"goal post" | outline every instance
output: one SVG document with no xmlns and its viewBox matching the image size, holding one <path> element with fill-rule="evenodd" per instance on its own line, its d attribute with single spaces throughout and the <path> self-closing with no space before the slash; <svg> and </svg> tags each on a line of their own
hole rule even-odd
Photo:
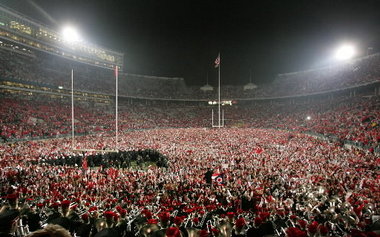
<svg viewBox="0 0 380 237">
<path fill-rule="evenodd" d="M 213 129 L 214 128 L 220 128 L 225 126 L 225 121 L 224 110 L 221 110 L 221 114 L 222 115 L 218 116 L 218 120 L 217 124 L 214 124 L 215 120 L 214 119 L 214 110 L 212 109 L 211 121 Z"/>
</svg>

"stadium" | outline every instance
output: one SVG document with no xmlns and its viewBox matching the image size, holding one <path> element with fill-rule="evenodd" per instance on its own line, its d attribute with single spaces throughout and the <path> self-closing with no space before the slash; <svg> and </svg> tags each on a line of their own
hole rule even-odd
<svg viewBox="0 0 380 237">
<path fill-rule="evenodd" d="M 372 52 L 327 65 L 306 70 L 277 74 L 272 82 L 259 84 L 251 82 L 237 85 L 223 85 L 223 51 L 209 58 L 213 72 L 218 78 L 201 86 L 189 85 L 183 77 L 133 73 L 125 70 L 125 53 L 86 41 L 76 39 L 4 5 L 0 5 L 0 222 L 0 236 L 208 236 L 380 236 L 380 202 L 380 53 Z"/>
</svg>

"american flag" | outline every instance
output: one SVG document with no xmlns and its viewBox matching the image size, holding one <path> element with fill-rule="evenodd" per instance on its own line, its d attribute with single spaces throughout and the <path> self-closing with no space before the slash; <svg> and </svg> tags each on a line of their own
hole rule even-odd
<svg viewBox="0 0 380 237">
<path fill-rule="evenodd" d="M 219 67 L 220 63 L 220 54 L 219 52 L 218 56 L 215 61 L 215 68 Z"/>
</svg>

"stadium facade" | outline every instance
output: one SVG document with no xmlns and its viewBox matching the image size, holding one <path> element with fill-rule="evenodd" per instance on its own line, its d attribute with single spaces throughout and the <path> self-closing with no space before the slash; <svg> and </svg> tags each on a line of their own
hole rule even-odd
<svg viewBox="0 0 380 237">
<path fill-rule="evenodd" d="M 79 62 L 106 68 L 123 67 L 123 53 L 118 52 L 103 48 L 87 42 L 79 42 L 71 43 L 65 42 L 61 34 L 44 25 L 33 20 L 28 17 L 23 15 L 3 6 L 0 6 L 0 36 L 2 46 L 7 46 L 12 49 L 23 52 L 31 48 Z"/>
</svg>

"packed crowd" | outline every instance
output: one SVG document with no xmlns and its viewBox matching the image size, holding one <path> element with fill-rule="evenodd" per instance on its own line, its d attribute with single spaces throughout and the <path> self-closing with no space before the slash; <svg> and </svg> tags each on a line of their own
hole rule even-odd
<svg viewBox="0 0 380 237">
<path fill-rule="evenodd" d="M 185 129 L 158 129 L 127 132 L 120 136 L 119 146 L 121 150 L 144 149 L 157 149 L 169 158 L 168 169 L 152 166 L 145 170 L 138 170 L 130 168 L 118 169 L 89 169 L 85 167 L 37 165 L 31 165 L 31 161 L 37 161 L 41 159 L 72 155 L 70 139 L 59 139 L 25 142 L 14 144 L 1 144 L 0 149 L 3 157 L 0 161 L 0 190 L 4 207 L 0 213 L 1 232 L 16 232 L 19 236 L 42 228 L 44 224 L 58 224 L 69 230 L 72 236 L 165 236 L 238 236 L 378 236 L 375 223 L 380 213 L 379 207 L 380 193 L 379 158 L 372 154 L 356 150 L 345 150 L 336 144 L 322 141 L 306 135 L 282 131 L 254 129 L 219 129 L 189 128 Z M 109 149 L 115 143 L 114 139 L 103 134 L 76 138 L 75 148 Z M 204 175 L 209 172 L 219 175 L 223 180 L 207 180 Z M 90 151 L 83 155 L 88 156 L 95 153 Z"/>
<path fill-rule="evenodd" d="M 229 126 L 234 125 L 239 126 L 265 128 L 275 128 L 320 134 L 324 136 L 343 143 L 347 141 L 373 151 L 380 152 L 380 102 L 379 97 L 356 97 L 352 98 L 342 97 L 335 97 L 334 99 L 320 98 L 313 101 L 298 100 L 293 104 L 284 102 L 262 103 L 258 103 L 254 106 L 242 107 L 237 108 L 233 106 L 226 112 L 226 116 L 230 121 Z"/>
<path fill-rule="evenodd" d="M 9 141 L 20 139 L 41 138 L 48 138 L 63 135 L 71 134 L 72 110 L 69 98 L 51 98 L 45 95 L 33 95 L 28 98 L 17 95 L 2 95 L 0 98 L 1 107 L 0 108 L 0 142 Z M 119 130 L 132 129 L 137 129 L 161 127 L 190 127 L 209 126 L 210 122 L 208 117 L 210 113 L 209 109 L 196 107 L 184 107 L 181 105 L 167 106 L 163 104 L 155 105 L 146 105 L 143 103 L 137 103 L 130 105 L 126 102 L 120 102 L 119 111 Z M 115 130 L 115 106 L 111 104 L 100 105 L 83 102 L 79 103 L 75 102 L 74 111 L 75 134 L 83 134 L 99 132 L 109 132 Z"/>
<path fill-rule="evenodd" d="M 380 174 L 379 170 L 380 136 L 380 97 L 374 96 L 340 97 L 336 94 L 324 98 L 308 97 L 291 100 L 252 101 L 232 106 L 223 106 L 226 129 L 207 129 L 211 124 L 211 106 L 187 105 L 167 101 L 121 100 L 119 106 L 119 142 L 109 135 L 115 131 L 115 109 L 112 103 L 101 106 L 84 101 L 75 104 L 75 134 L 75 143 L 66 138 L 20 142 L 34 138 L 53 138 L 71 133 L 71 104 L 68 99 L 35 94 L 27 97 L 2 93 L 0 97 L 0 205 L 0 236 L 37 236 L 40 231 L 58 231 L 56 223 L 64 228 L 62 236 L 265 236 L 379 236 L 380 202 Z M 76 64 L 60 58 L 42 53 L 32 52 L 27 56 L 0 49 L 0 79 L 25 83 L 43 88 L 70 87 L 70 69 L 75 68 L 75 86 L 79 90 L 114 94 L 113 72 Z M 336 90 L 378 82 L 380 73 L 380 55 L 374 55 L 349 63 L 312 71 L 280 75 L 274 82 L 251 91 L 226 86 L 222 88 L 224 98 L 244 98 L 289 96 Z M 120 94 L 135 97 L 188 99 L 215 99 L 216 92 L 201 92 L 199 88 L 187 87 L 182 78 L 164 78 L 125 74 L 120 74 Z M 141 170 L 126 164 L 127 159 L 100 154 L 119 148 L 123 154 L 150 149 L 159 151 L 168 161 L 168 168 L 153 165 Z M 100 167 L 94 168 L 91 164 L 97 157 L 103 157 Z M 319 140 L 309 134 L 329 139 L 326 141 Z M 119 161 L 124 165 L 109 166 Z"/>
<path fill-rule="evenodd" d="M 69 134 L 71 131 L 71 103 L 53 99 L 48 102 L 43 95 L 42 97 L 35 96 L 29 99 L 16 96 L 8 97 L 1 97 L 0 118 L 0 135 L 2 139 L 6 141 L 12 139 L 43 137 L 53 137 L 63 134 Z M 75 111 L 76 115 L 75 123 L 77 127 L 76 132 L 80 134 L 92 131 L 105 131 L 110 130 L 109 124 L 104 121 L 111 121 L 110 114 L 107 118 L 107 113 L 98 113 L 99 109 L 94 107 L 78 106 Z"/>
<path fill-rule="evenodd" d="M 370 83 L 378 83 L 380 79 L 380 55 L 376 54 L 363 58 L 357 59 L 353 61 L 324 68 L 301 72 L 291 73 L 278 75 L 273 82 L 261 85 L 256 89 L 244 91 L 243 86 L 232 86 L 222 85 L 221 93 L 225 99 L 279 97 L 301 95 L 331 91 L 364 85 Z M 81 64 L 41 52 L 33 52 L 28 56 L 5 50 L 0 48 L 0 79 L 18 81 L 44 87 L 56 88 L 60 86 L 67 89 L 71 88 L 71 69 L 74 69 L 75 85 L 76 90 L 115 94 L 115 77 L 113 71 Z M 121 73 L 119 77 L 119 94 L 125 96 L 143 98 L 180 99 L 217 99 L 217 90 L 202 92 L 199 87 L 187 86 L 183 78 L 171 78 Z"/>
<path fill-rule="evenodd" d="M 379 97 L 358 97 L 351 98 L 343 97 L 313 99 L 313 101 L 297 100 L 293 103 L 282 101 L 273 102 L 267 101 L 260 102 L 250 105 L 223 106 L 226 120 L 224 124 L 228 127 L 241 127 L 274 128 L 314 133 L 319 134 L 344 143 L 348 141 L 365 149 L 380 152 L 380 104 Z M 35 138 L 45 138 L 71 134 L 71 105 L 68 100 L 60 99 L 52 99 L 46 96 L 34 96 L 28 99 L 22 99 L 17 96 L 3 96 L 0 100 L 2 105 L 0 109 L 0 138 L 4 141 L 11 141 L 16 139 Z M 119 102 L 119 130 L 133 129 L 160 128 L 208 127 L 211 125 L 211 108 L 207 106 L 184 106 L 180 104 L 174 104 L 156 103 L 152 106 L 141 103 L 129 104 L 123 101 Z M 99 132 L 110 132 L 115 130 L 115 118 L 114 105 L 101 106 L 82 103 L 75 106 L 75 134 L 85 134 Z"/>
</svg>

